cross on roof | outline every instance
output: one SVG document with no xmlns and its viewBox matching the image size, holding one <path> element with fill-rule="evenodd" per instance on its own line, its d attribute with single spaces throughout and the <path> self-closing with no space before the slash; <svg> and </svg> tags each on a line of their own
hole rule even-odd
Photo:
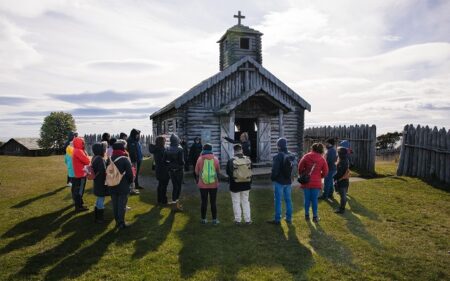
<svg viewBox="0 0 450 281">
<path fill-rule="evenodd" d="M 234 15 L 234 18 L 238 18 L 238 25 L 241 25 L 241 19 L 243 19 L 246 17 L 242 15 L 241 16 L 241 11 L 238 11 L 238 15 Z"/>
</svg>

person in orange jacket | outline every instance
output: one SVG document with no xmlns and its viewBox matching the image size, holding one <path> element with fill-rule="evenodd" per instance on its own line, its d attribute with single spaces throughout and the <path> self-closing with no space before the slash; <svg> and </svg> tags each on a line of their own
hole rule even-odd
<svg viewBox="0 0 450 281">
<path fill-rule="evenodd" d="M 79 212 L 88 210 L 88 208 L 84 206 L 83 197 L 84 192 L 86 183 L 86 173 L 84 167 L 90 164 L 90 159 L 87 154 L 85 150 L 85 141 L 81 138 L 77 137 L 73 139 L 73 147 L 74 145 L 72 160 L 74 172 L 74 176 L 71 189 L 75 207 L 75 211 Z"/>
</svg>

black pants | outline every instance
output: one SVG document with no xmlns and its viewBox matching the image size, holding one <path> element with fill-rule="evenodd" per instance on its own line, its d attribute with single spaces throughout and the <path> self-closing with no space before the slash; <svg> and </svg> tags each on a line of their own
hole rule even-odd
<svg viewBox="0 0 450 281">
<path fill-rule="evenodd" d="M 198 183 L 199 178 L 197 174 L 196 176 L 195 170 L 196 164 L 193 164 L 193 174 L 195 182 Z"/>
<path fill-rule="evenodd" d="M 338 192 L 340 196 L 340 208 L 341 210 L 345 210 L 346 205 L 347 201 L 347 196 L 349 185 L 349 181 L 347 180 L 342 180 L 337 183 L 336 189 Z"/>
<path fill-rule="evenodd" d="M 111 193 L 112 204 L 113 208 L 114 217 L 117 225 L 120 225 L 125 223 L 125 215 L 126 207 L 128 199 L 128 195 L 127 193 L 123 194 L 119 193 Z"/>
<path fill-rule="evenodd" d="M 208 196 L 209 194 L 211 208 L 212 218 L 212 219 L 216 219 L 217 217 L 216 199 L 217 195 L 217 188 L 200 188 L 201 198 L 201 218 L 204 219 L 206 218 L 207 206 L 208 200 Z"/>
<path fill-rule="evenodd" d="M 139 174 L 141 165 L 141 161 L 138 161 L 134 163 L 136 163 L 136 174 L 134 182 L 135 183 L 135 187 L 141 186 L 139 184 Z"/>
<path fill-rule="evenodd" d="M 167 188 L 170 178 L 168 177 L 161 179 L 158 180 L 157 193 L 157 197 L 158 203 L 163 204 L 167 204 L 167 201 L 168 203 L 166 192 L 167 194 Z"/>
<path fill-rule="evenodd" d="M 183 168 L 180 168 L 175 170 L 173 169 L 169 171 L 170 179 L 172 182 L 173 189 L 172 194 L 172 201 L 176 201 L 179 199 L 181 191 L 181 188 L 183 180 Z"/>
<path fill-rule="evenodd" d="M 72 186 L 71 188 L 72 198 L 74 202 L 75 207 L 77 208 L 82 207 L 84 203 L 83 198 L 84 193 L 85 189 L 86 182 L 86 178 L 72 178 Z"/>
</svg>

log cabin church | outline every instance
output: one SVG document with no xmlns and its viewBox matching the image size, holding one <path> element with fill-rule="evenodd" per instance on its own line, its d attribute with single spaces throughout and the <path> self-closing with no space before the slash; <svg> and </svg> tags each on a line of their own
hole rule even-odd
<svg viewBox="0 0 450 281">
<path fill-rule="evenodd" d="M 228 29 L 218 42 L 220 50 L 220 72 L 203 81 L 150 116 L 152 122 L 154 135 L 168 134 L 175 133 L 181 138 L 185 139 L 190 147 L 195 137 L 201 137 L 203 144 L 208 142 L 213 145 L 213 151 L 223 166 L 233 154 L 233 145 L 225 140 L 224 136 L 238 140 L 241 132 L 247 132 L 250 139 L 253 162 L 262 164 L 271 162 L 272 158 L 277 152 L 276 142 L 279 137 L 285 137 L 288 142 L 288 150 L 300 156 L 303 154 L 303 135 L 305 110 L 311 111 L 311 105 L 262 66 L 261 32 L 240 24 L 243 17 L 240 12 L 233 17 L 238 18 L 238 24 Z"/>
</svg>

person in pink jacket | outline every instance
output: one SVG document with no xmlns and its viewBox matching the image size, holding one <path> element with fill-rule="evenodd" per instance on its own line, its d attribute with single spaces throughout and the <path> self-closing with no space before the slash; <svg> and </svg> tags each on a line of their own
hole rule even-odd
<svg viewBox="0 0 450 281">
<path fill-rule="evenodd" d="M 199 188 L 201 196 L 201 224 L 207 224 L 206 213 L 207 211 L 208 195 L 210 199 L 212 218 L 212 224 L 215 225 L 219 224 L 219 220 L 217 218 L 217 214 L 216 201 L 217 191 L 219 184 L 218 175 L 220 171 L 219 161 L 214 155 L 212 151 L 212 144 L 205 144 L 202 151 L 201 155 L 198 159 L 196 163 L 195 169 L 195 173 L 198 177 L 198 180 L 197 184 Z"/>
<path fill-rule="evenodd" d="M 309 174 L 310 178 L 309 182 L 301 185 L 304 192 L 304 198 L 305 218 L 308 222 L 310 219 L 309 212 L 310 206 L 312 203 L 313 217 L 313 221 L 317 223 L 319 221 L 318 212 L 318 197 L 320 193 L 322 186 L 322 180 L 328 173 L 328 166 L 326 161 L 323 156 L 324 152 L 324 146 L 320 143 L 314 143 L 312 146 L 311 151 L 303 156 L 299 163 L 298 167 L 299 175 L 305 174 Z"/>
</svg>

